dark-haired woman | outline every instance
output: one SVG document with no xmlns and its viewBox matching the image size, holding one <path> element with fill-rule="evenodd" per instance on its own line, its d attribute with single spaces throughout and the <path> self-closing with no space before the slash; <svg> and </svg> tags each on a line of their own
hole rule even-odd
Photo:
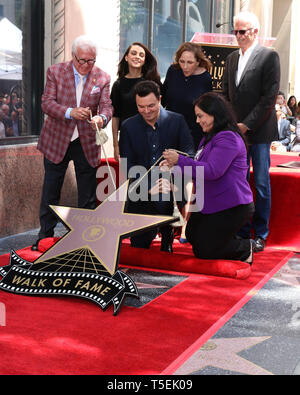
<svg viewBox="0 0 300 395">
<path fill-rule="evenodd" d="M 288 100 L 287 105 L 289 108 L 292 114 L 292 117 L 295 117 L 295 112 L 297 108 L 297 102 L 296 97 L 292 95 L 293 96 L 290 96 Z"/>
<path fill-rule="evenodd" d="M 156 59 L 149 49 L 143 44 L 138 42 L 134 42 L 126 50 L 118 66 L 118 78 L 112 86 L 111 97 L 114 113 L 112 120 L 112 128 L 114 151 L 114 158 L 119 161 L 119 152 L 118 135 L 122 122 L 126 119 L 137 114 L 137 110 L 134 92 L 134 88 L 137 83 L 143 80 L 151 80 L 161 84 L 160 77 L 157 68 L 157 63 Z"/>
<path fill-rule="evenodd" d="M 196 202 L 200 211 L 191 213 L 186 230 L 187 239 L 192 245 L 195 256 L 204 259 L 217 259 L 240 260 L 252 264 L 252 241 L 248 239 L 240 239 L 236 237 L 238 231 L 251 217 L 254 211 L 253 196 L 247 180 L 247 148 L 244 138 L 239 129 L 229 106 L 222 96 L 212 92 L 202 95 L 195 103 L 195 111 L 197 122 L 201 125 L 205 136 L 201 141 L 194 160 L 178 154 L 174 151 L 170 150 L 165 151 L 163 165 L 174 166 L 184 173 L 192 176 L 196 192 Z"/>
</svg>

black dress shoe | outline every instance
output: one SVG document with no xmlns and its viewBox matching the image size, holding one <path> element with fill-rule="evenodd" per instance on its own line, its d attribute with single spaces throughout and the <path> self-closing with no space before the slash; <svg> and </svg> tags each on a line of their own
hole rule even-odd
<svg viewBox="0 0 300 395">
<path fill-rule="evenodd" d="M 38 251 L 38 247 L 39 241 L 42 239 L 37 239 L 35 243 L 31 246 L 31 250 L 34 251 Z"/>
<path fill-rule="evenodd" d="M 259 237 L 256 237 L 254 241 L 255 241 L 255 243 L 253 247 L 253 252 L 260 252 L 264 250 L 266 242 L 265 241 L 265 240 Z"/>
</svg>

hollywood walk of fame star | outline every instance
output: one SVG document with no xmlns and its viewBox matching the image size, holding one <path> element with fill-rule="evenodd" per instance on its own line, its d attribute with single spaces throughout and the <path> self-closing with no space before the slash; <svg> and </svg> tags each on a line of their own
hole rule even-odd
<svg viewBox="0 0 300 395">
<path fill-rule="evenodd" d="M 189 375 L 209 366 L 216 367 L 225 370 L 229 370 L 243 374 L 256 375 L 271 375 L 273 374 L 240 356 L 237 353 L 249 348 L 270 338 L 271 337 L 250 337 L 248 338 L 228 338 L 212 339 L 206 343 L 187 360 L 175 373 L 181 375 Z"/>
<path fill-rule="evenodd" d="M 128 182 L 125 182 L 102 203 L 94 210 L 65 207 L 55 206 L 50 206 L 53 210 L 68 227 L 70 231 L 33 263 L 36 264 L 82 248 L 88 249 L 97 258 L 110 274 L 114 275 L 118 261 L 120 246 L 122 238 L 127 237 L 145 229 L 156 227 L 176 221 L 177 218 L 166 216 L 125 213 L 124 210 L 127 196 Z"/>
</svg>

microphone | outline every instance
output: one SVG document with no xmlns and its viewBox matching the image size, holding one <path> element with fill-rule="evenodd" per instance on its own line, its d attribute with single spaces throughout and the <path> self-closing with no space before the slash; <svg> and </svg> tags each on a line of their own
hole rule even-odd
<svg viewBox="0 0 300 395">
<path fill-rule="evenodd" d="M 216 24 L 216 28 L 219 28 L 224 25 L 232 23 L 230 22 L 225 22 L 223 23 L 218 23 Z"/>
</svg>

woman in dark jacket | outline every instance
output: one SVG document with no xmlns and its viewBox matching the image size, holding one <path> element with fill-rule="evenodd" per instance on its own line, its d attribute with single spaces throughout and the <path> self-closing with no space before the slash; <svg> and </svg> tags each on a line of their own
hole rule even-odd
<svg viewBox="0 0 300 395">
<path fill-rule="evenodd" d="M 171 167 L 177 165 L 176 169 L 184 174 L 192 177 L 195 188 L 196 200 L 198 211 L 192 212 L 187 225 L 186 232 L 187 239 L 192 245 L 195 256 L 204 259 L 217 259 L 240 260 L 252 264 L 252 258 L 253 242 L 249 239 L 241 239 L 236 237 L 238 231 L 251 217 L 254 211 L 253 196 L 247 178 L 248 167 L 247 162 L 247 150 L 246 143 L 235 121 L 229 106 L 221 95 L 211 92 L 201 96 L 195 103 L 195 112 L 197 121 L 202 127 L 204 134 L 194 159 L 178 154 L 175 150 L 165 150 L 164 155 L 165 160 L 160 166 L 167 165 Z"/>
</svg>

